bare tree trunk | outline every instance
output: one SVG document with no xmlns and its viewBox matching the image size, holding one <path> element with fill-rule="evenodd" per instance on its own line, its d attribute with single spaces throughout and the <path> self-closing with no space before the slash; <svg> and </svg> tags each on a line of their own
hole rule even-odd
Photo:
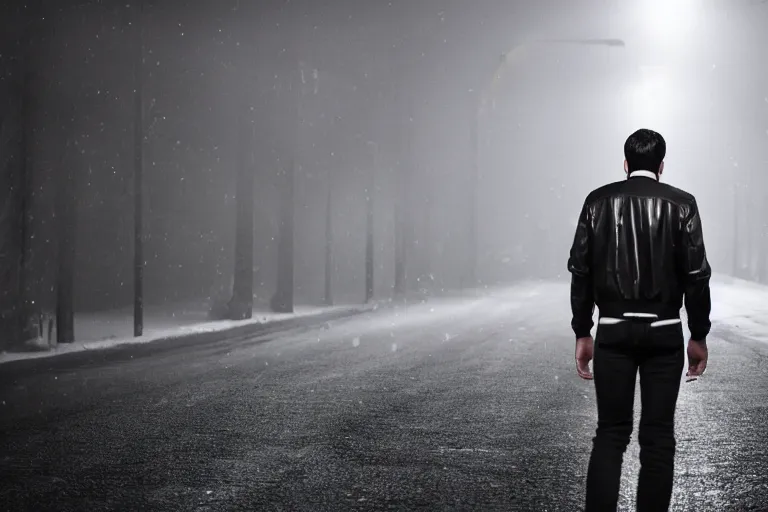
<svg viewBox="0 0 768 512">
<path fill-rule="evenodd" d="M 24 248 L 23 235 L 24 211 L 22 197 L 24 193 L 24 179 L 21 162 L 24 158 L 20 141 L 20 132 L 23 128 L 23 117 L 21 105 L 21 87 L 11 83 L 17 70 L 9 57 L 0 56 L 9 69 L 2 71 L 12 79 L 0 84 L 0 97 L 5 104 L 0 112 L 0 152 L 2 152 L 2 187 L 0 187 L 0 263 L 0 327 L 5 334 L 2 340 L 2 348 L 9 348 L 23 341 L 23 331 L 28 319 L 22 307 L 24 286 L 21 276 L 24 263 L 23 256 Z"/>
<path fill-rule="evenodd" d="M 29 299 L 29 278 L 31 270 L 29 264 L 29 249 L 30 229 L 32 222 L 31 202 L 32 198 L 32 169 L 29 155 L 31 143 L 33 110 L 32 104 L 35 84 L 28 56 L 25 60 L 23 83 L 21 94 L 21 123 L 19 155 L 20 178 L 19 183 L 19 221 L 20 225 L 19 234 L 20 259 L 18 271 L 18 300 L 20 329 L 22 337 L 26 339 L 32 335 L 27 329 L 30 315 L 34 314 L 31 310 Z"/>
<path fill-rule="evenodd" d="M 766 232 L 767 227 L 764 222 L 761 227 L 761 232 L 760 236 L 761 244 L 760 267 L 761 271 L 760 276 L 760 282 L 764 284 L 768 282 L 768 235 Z M 761 218 L 765 220 L 765 215 L 767 214 L 765 206 L 763 206 Z"/>
<path fill-rule="evenodd" d="M 479 115 L 475 114 L 472 118 L 470 137 L 470 149 L 472 157 L 469 176 L 467 192 L 468 196 L 468 218 L 467 223 L 468 233 L 466 249 L 467 253 L 465 275 L 462 288 L 475 288 L 477 285 L 477 254 L 478 248 L 477 221 L 477 200 L 479 176 Z"/>
<path fill-rule="evenodd" d="M 287 108 L 287 122 L 289 126 L 284 142 L 285 154 L 281 160 L 282 168 L 279 174 L 279 187 L 281 191 L 280 218 L 278 249 L 278 262 L 276 291 L 271 300 L 271 307 L 274 312 L 285 313 L 292 313 L 294 309 L 294 230 L 295 212 L 294 197 L 296 160 L 301 147 L 299 139 L 299 102 L 301 98 L 301 84 L 299 78 L 299 74 L 297 54 L 294 47 L 287 60 L 290 80 L 288 87 L 290 92 L 284 100 Z"/>
<path fill-rule="evenodd" d="M 0 236 L 0 289 L 0 332 L 4 333 L 2 345 L 9 347 L 19 344 L 27 338 L 32 313 L 29 302 L 29 231 L 31 220 L 32 170 L 30 166 L 30 141 L 33 131 L 32 124 L 37 81 L 35 77 L 36 66 L 35 47 L 40 31 L 38 21 L 41 17 L 42 2 L 35 0 L 22 7 L 10 4 L 0 7 L 0 17 L 10 23 L 16 22 L 19 32 L 10 27 L 0 37 L 0 44 L 4 44 L 5 51 L 0 53 L 0 75 L 5 77 L 0 95 L 5 104 L 0 109 L 0 154 L 5 165 L 0 171 L 3 175 L 2 192 L 5 196 L 0 204 L 0 225 L 2 229 Z"/>
<path fill-rule="evenodd" d="M 405 293 L 406 281 L 406 259 L 405 234 L 405 223 L 404 214 L 405 202 L 403 197 L 405 193 L 403 182 L 403 173 L 406 172 L 402 162 L 396 170 L 396 199 L 394 217 L 395 215 L 395 224 L 394 231 L 395 243 L 394 294 L 399 297 Z"/>
<path fill-rule="evenodd" d="M 324 303 L 329 306 L 333 304 L 332 291 L 333 234 L 332 221 L 332 205 L 333 189 L 332 168 L 329 168 L 327 179 L 328 183 L 327 194 L 325 218 L 325 264 L 324 287 Z"/>
<path fill-rule="evenodd" d="M 144 51 L 143 34 L 143 0 L 136 0 L 135 15 L 135 29 L 134 85 L 135 89 L 134 106 L 134 186 L 133 190 L 134 202 L 134 336 L 138 337 L 143 335 L 144 305 L 144 291 L 143 287 L 144 275 L 143 236 L 143 145 L 144 141 L 143 66 Z"/>
<path fill-rule="evenodd" d="M 412 150 L 412 146 L 409 147 L 405 177 L 406 191 L 404 196 L 406 221 L 404 232 L 404 250 L 406 257 L 406 291 L 413 291 L 418 290 L 419 286 L 417 279 L 419 275 L 418 260 L 419 257 L 417 243 L 417 218 L 418 214 L 415 195 L 416 163 Z"/>
<path fill-rule="evenodd" d="M 409 204 L 408 195 L 408 178 L 412 164 L 411 157 L 412 143 L 410 136 L 409 124 L 403 118 L 403 124 L 400 128 L 399 141 L 400 154 L 399 163 L 395 171 L 395 192 L 396 196 L 395 203 L 395 243 L 394 292 L 395 296 L 401 296 L 406 292 L 407 280 L 408 238 L 408 209 Z"/>
<path fill-rule="evenodd" d="M 233 295 L 229 305 L 229 315 L 231 320 L 244 320 L 252 317 L 253 303 L 253 256 L 254 234 L 254 185 L 255 181 L 253 164 L 249 156 L 253 132 L 253 124 L 246 118 L 248 109 L 244 106 L 239 119 L 239 144 L 238 151 L 239 157 L 237 179 L 236 202 L 237 206 L 236 223 L 235 266 L 234 272 Z"/>
<path fill-rule="evenodd" d="M 436 192 L 434 187 L 429 186 L 429 171 L 425 170 L 425 174 L 422 183 L 424 194 L 426 198 L 424 205 L 425 210 L 423 220 L 423 234 L 422 239 L 423 261 L 424 276 L 422 281 L 423 287 L 429 291 L 430 293 L 434 291 L 434 278 L 435 270 L 433 266 L 434 261 L 432 252 L 436 244 L 436 239 L 433 228 L 435 215 L 436 203 Z"/>
<path fill-rule="evenodd" d="M 767 254 L 766 253 L 766 229 L 767 225 L 766 218 L 766 214 L 768 214 L 768 209 L 765 204 L 764 179 L 761 175 L 758 175 L 759 184 L 755 188 L 757 211 L 755 212 L 757 220 L 756 224 L 758 240 L 757 271 L 757 278 L 760 283 L 765 283 L 768 276 L 766 273 Z"/>
<path fill-rule="evenodd" d="M 285 313 L 292 313 L 294 309 L 294 187 L 295 174 L 294 169 L 295 162 L 293 155 L 285 164 L 281 177 L 281 202 L 280 229 L 278 247 L 278 267 L 276 292 L 271 301 L 271 307 L 274 312 Z"/>
<path fill-rule="evenodd" d="M 733 200 L 733 224 L 732 257 L 733 265 L 732 272 L 734 277 L 740 277 L 741 272 L 740 271 L 739 245 L 740 238 L 739 237 L 739 214 L 738 210 L 739 208 L 738 185 L 734 179 L 732 192 Z"/>
<path fill-rule="evenodd" d="M 378 170 L 378 142 L 372 143 L 373 149 L 373 164 L 369 172 L 369 183 L 367 188 L 366 201 L 366 237 L 365 260 L 365 284 L 366 288 L 365 299 L 365 303 L 371 303 L 374 293 L 374 213 L 375 181 L 376 173 Z"/>
<path fill-rule="evenodd" d="M 62 344 L 75 342 L 74 321 L 74 267 L 75 259 L 76 205 L 73 164 L 66 154 L 61 160 L 63 167 L 55 170 L 57 179 L 56 204 L 56 214 L 58 245 L 57 249 L 58 257 L 56 315 L 57 343 Z"/>
<path fill-rule="evenodd" d="M 754 203 L 756 222 L 755 260 L 755 280 L 760 283 L 765 283 L 766 236 L 765 238 L 766 214 L 766 210 L 762 196 L 762 186 L 757 185 L 754 192 L 755 198 Z M 757 179 L 762 182 L 762 176 Z"/>
<path fill-rule="evenodd" d="M 747 162 L 748 167 L 746 171 L 746 195 L 744 203 L 747 214 L 744 218 L 746 232 L 750 234 L 745 240 L 745 275 L 748 280 L 755 280 L 755 275 L 754 268 L 756 248 L 755 232 L 752 228 L 754 214 L 752 210 L 754 203 L 753 199 L 752 178 L 752 166 Z"/>
</svg>

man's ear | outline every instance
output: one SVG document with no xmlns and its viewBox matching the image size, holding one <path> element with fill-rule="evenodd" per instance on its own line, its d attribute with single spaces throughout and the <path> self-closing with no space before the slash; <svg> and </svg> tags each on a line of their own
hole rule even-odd
<svg viewBox="0 0 768 512">
<path fill-rule="evenodd" d="M 625 174 L 629 175 L 629 167 L 628 162 L 626 159 L 624 162 L 624 166 Z"/>
<path fill-rule="evenodd" d="M 659 168 L 659 172 L 658 173 L 660 177 L 664 170 L 664 162 L 663 160 Z"/>
</svg>

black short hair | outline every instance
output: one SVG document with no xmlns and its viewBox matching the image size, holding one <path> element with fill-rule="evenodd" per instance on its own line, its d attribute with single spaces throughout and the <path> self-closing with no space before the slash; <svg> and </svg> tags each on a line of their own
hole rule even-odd
<svg viewBox="0 0 768 512">
<path fill-rule="evenodd" d="M 666 143 L 663 137 L 657 132 L 647 129 L 641 129 L 630 135 L 626 141 L 624 147 L 624 154 L 629 166 L 629 173 L 640 170 L 647 170 L 658 174 L 659 169 L 666 155 Z"/>
</svg>

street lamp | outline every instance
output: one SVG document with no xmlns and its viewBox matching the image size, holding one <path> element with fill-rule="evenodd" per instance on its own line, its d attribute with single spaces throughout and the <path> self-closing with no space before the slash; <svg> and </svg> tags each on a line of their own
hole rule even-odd
<svg viewBox="0 0 768 512">
<path fill-rule="evenodd" d="M 687 41 L 693 41 L 697 39 L 692 33 L 700 24 L 703 19 L 705 9 L 698 0 L 644 0 L 646 1 L 633 3 L 631 15 L 643 28 L 643 33 L 649 38 L 651 42 L 660 45 L 666 52 L 682 50 L 688 45 Z"/>
<path fill-rule="evenodd" d="M 525 49 L 535 45 L 570 45 L 624 48 L 625 44 L 622 39 L 546 39 L 517 44 L 501 55 L 499 63 L 494 71 L 490 81 L 480 93 L 474 118 L 471 125 L 471 142 L 472 162 L 470 190 L 469 252 L 464 287 L 475 287 L 477 283 L 477 251 L 478 247 L 477 224 L 477 199 L 479 175 L 479 128 L 482 116 L 486 113 L 488 104 L 502 80 L 504 71 L 508 69 L 515 59 Z"/>
<path fill-rule="evenodd" d="M 668 124 L 675 116 L 670 110 L 684 102 L 676 102 L 673 97 L 675 90 L 671 85 L 667 70 L 662 66 L 641 66 L 639 70 L 641 75 L 637 83 L 633 84 L 630 89 L 630 97 L 628 103 L 632 114 L 633 126 L 652 126 L 657 130 L 666 130 L 673 127 Z"/>
</svg>

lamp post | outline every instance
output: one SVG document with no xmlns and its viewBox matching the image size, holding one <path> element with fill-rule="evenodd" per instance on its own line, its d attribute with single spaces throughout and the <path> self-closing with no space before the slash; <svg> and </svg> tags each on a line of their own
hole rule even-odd
<svg viewBox="0 0 768 512">
<path fill-rule="evenodd" d="M 471 148 L 472 162 L 469 191 L 470 197 L 469 218 L 469 230 L 468 258 L 463 287 L 472 287 L 477 286 L 477 256 L 478 246 L 477 223 L 477 197 L 479 185 L 479 160 L 480 156 L 479 141 L 479 128 L 482 116 L 486 113 L 488 104 L 501 81 L 504 71 L 508 69 L 523 49 L 536 45 L 566 45 L 595 46 L 625 48 L 625 43 L 619 39 L 544 39 L 518 44 L 514 46 L 508 51 L 501 55 L 499 63 L 495 69 L 490 81 L 481 91 L 478 98 L 478 102 L 471 125 Z"/>
</svg>

